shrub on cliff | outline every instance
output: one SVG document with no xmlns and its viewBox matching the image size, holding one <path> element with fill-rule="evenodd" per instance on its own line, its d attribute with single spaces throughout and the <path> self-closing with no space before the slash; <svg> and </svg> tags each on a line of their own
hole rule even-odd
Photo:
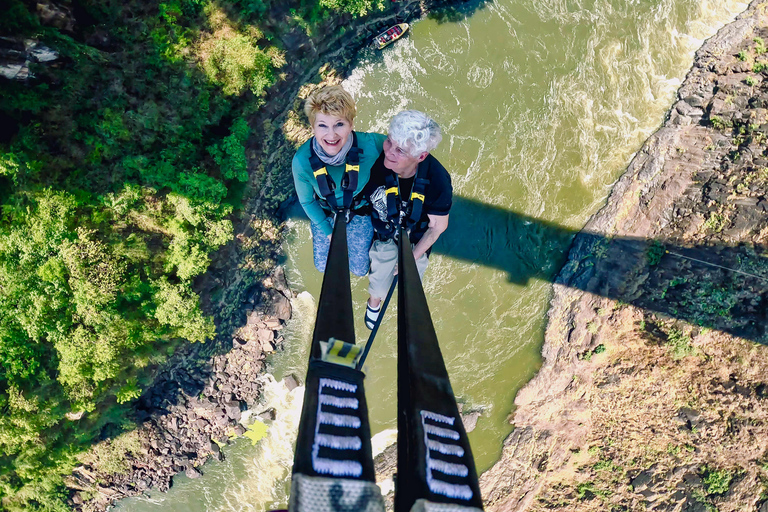
<svg viewBox="0 0 768 512">
<path fill-rule="evenodd" d="M 384 8 L 384 4 L 383 0 L 320 0 L 320 5 L 331 10 L 343 12 L 347 12 L 355 16 L 363 16 L 374 10 L 381 10 Z"/>
</svg>

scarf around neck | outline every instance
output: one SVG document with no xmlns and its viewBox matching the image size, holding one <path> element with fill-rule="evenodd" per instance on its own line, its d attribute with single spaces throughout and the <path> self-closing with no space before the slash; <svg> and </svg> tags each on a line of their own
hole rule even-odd
<svg viewBox="0 0 768 512">
<path fill-rule="evenodd" d="M 342 165 L 345 162 L 347 154 L 352 146 L 354 136 L 351 132 L 345 144 L 337 154 L 332 156 L 326 153 L 319 143 L 316 137 L 312 137 L 312 147 L 320 160 L 327 165 L 336 166 Z"/>
</svg>

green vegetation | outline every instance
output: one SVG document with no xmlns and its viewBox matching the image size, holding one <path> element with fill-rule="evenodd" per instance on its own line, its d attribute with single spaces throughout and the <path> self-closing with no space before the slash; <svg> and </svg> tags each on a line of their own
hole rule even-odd
<svg viewBox="0 0 768 512">
<path fill-rule="evenodd" d="M 721 495 L 727 492 L 734 475 L 724 469 L 718 470 L 707 467 L 704 468 L 703 482 L 708 495 Z"/>
<path fill-rule="evenodd" d="M 695 353 L 695 349 L 692 343 L 692 339 L 688 334 L 676 329 L 671 329 L 667 334 L 667 342 L 669 345 L 674 359 L 681 359 L 687 356 Z"/>
<path fill-rule="evenodd" d="M 759 55 L 766 53 L 767 49 L 765 43 L 763 39 L 759 37 L 756 37 L 752 40 L 756 43 L 755 48 L 755 52 Z"/>
<path fill-rule="evenodd" d="M 602 459 L 593 465 L 593 469 L 596 471 L 605 471 L 613 473 L 616 472 L 622 472 L 623 468 L 615 463 L 611 460 L 606 459 Z"/>
<path fill-rule="evenodd" d="M 611 490 L 602 489 L 598 488 L 593 482 L 583 482 L 585 483 L 578 484 L 576 488 L 577 494 L 577 498 L 580 500 L 590 500 L 597 496 L 601 498 L 606 498 L 612 494 Z"/>
<path fill-rule="evenodd" d="M 704 223 L 704 227 L 711 231 L 715 233 L 719 233 L 726 226 L 728 222 L 726 218 L 722 213 L 716 212 L 711 212 L 709 217 Z"/>
<path fill-rule="evenodd" d="M 660 297 L 661 299 L 665 299 L 667 294 L 669 290 L 683 284 L 687 283 L 687 279 L 683 277 L 676 277 L 671 280 L 668 284 L 662 287 Z"/>
<path fill-rule="evenodd" d="M 251 131 L 246 118 L 261 107 L 265 91 L 278 81 L 284 51 L 271 43 L 272 35 L 259 29 L 269 11 L 288 8 L 273 0 L 171 0 L 159 3 L 144 1 L 78 1 L 76 35 L 41 25 L 32 7 L 20 0 L 7 0 L 0 22 L 0 36 L 37 39 L 61 55 L 55 65 L 31 65 L 34 78 L 26 83 L 0 80 L 0 281 L 0 507 L 4 510 L 67 510 L 63 479 L 94 440 L 132 429 L 129 406 L 151 382 L 151 372 L 183 343 L 209 341 L 215 334 L 214 322 L 203 313 L 192 282 L 209 268 L 212 253 L 232 239 L 232 218 L 248 176 L 245 146 Z M 360 15 L 383 6 L 379 0 L 303 0 L 292 3 L 304 26 L 312 29 L 337 11 Z M 100 458 L 110 472 L 124 469 L 118 456 L 136 447 L 115 446 Z"/>
<path fill-rule="evenodd" d="M 757 82 L 755 78 L 751 76 L 747 76 L 745 80 L 746 85 L 751 86 L 749 87 L 756 85 Z"/>
<path fill-rule="evenodd" d="M 384 0 L 320 0 L 319 3 L 321 7 L 337 11 L 350 13 L 356 16 L 362 16 L 367 14 L 373 10 L 380 10 L 384 8 Z"/>
<path fill-rule="evenodd" d="M 648 248 L 646 254 L 647 259 L 649 266 L 654 266 L 658 264 L 665 253 L 665 249 L 663 244 L 657 240 L 654 240 Z"/>
<path fill-rule="evenodd" d="M 732 126 L 733 125 L 729 122 L 724 121 L 721 117 L 715 115 L 710 117 L 710 121 L 712 125 L 716 129 L 721 130 Z"/>
<path fill-rule="evenodd" d="M 744 50 L 740 50 L 737 56 L 737 58 L 742 62 L 747 60 L 747 52 Z"/>
<path fill-rule="evenodd" d="M 583 360 L 590 361 L 594 355 L 603 353 L 606 349 L 603 344 L 599 344 L 593 350 L 585 352 L 578 357 Z M 597 325 L 591 322 L 588 325 L 588 330 L 593 334 L 597 332 Z M 594 333 L 592 327 L 592 326 L 594 326 Z"/>
</svg>

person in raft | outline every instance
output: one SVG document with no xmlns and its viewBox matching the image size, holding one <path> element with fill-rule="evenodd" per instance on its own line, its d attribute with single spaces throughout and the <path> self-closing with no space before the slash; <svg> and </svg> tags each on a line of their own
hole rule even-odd
<svg viewBox="0 0 768 512">
<path fill-rule="evenodd" d="M 364 193 L 372 207 L 371 217 L 374 230 L 374 241 L 370 250 L 369 296 L 365 316 L 365 325 L 372 330 L 380 312 L 382 298 L 386 296 L 395 275 L 398 255 L 397 243 L 399 225 L 403 225 L 407 230 L 420 278 L 428 266 L 428 256 L 434 243 L 448 226 L 449 212 L 452 205 L 452 188 L 450 175 L 435 157 L 430 154 L 442 140 L 441 130 L 437 123 L 422 111 L 408 110 L 395 115 L 389 125 L 388 136 L 383 145 L 383 151 L 371 170 L 371 176 Z"/>
<path fill-rule="evenodd" d="M 371 167 L 381 152 L 385 136 L 377 133 L 363 133 L 353 131 L 353 124 L 356 113 L 355 101 L 341 86 L 327 86 L 313 92 L 305 102 L 305 111 L 315 135 L 297 150 L 292 162 L 292 171 L 296 190 L 300 203 L 310 220 L 313 243 L 314 264 L 320 272 L 325 270 L 335 216 L 337 212 L 347 210 L 347 235 L 350 271 L 361 277 L 367 274 L 369 267 L 368 253 L 373 235 L 370 213 L 370 206 L 361 195 L 369 179 Z"/>
</svg>

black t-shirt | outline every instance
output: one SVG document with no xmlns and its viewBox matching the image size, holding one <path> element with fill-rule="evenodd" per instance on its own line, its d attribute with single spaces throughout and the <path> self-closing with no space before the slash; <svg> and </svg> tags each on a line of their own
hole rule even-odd
<svg viewBox="0 0 768 512">
<path fill-rule="evenodd" d="M 414 181 L 417 176 L 422 175 L 429 180 L 426 190 L 420 218 L 411 231 L 409 239 L 412 243 L 416 243 L 420 240 L 427 228 L 428 220 L 428 215 L 447 216 L 452 205 L 452 186 L 450 176 L 440 162 L 430 154 L 424 160 L 418 164 L 417 174 L 407 179 L 398 179 L 399 191 L 399 198 L 409 198 Z M 397 176 L 394 172 L 383 166 L 383 153 L 372 166 L 369 182 L 364 190 L 364 194 L 372 206 L 372 218 L 374 228 L 379 236 L 387 231 L 385 224 L 387 220 L 386 187 L 386 179 L 388 175 Z M 400 210 L 404 212 L 408 205 L 406 201 L 402 201 Z"/>
</svg>

